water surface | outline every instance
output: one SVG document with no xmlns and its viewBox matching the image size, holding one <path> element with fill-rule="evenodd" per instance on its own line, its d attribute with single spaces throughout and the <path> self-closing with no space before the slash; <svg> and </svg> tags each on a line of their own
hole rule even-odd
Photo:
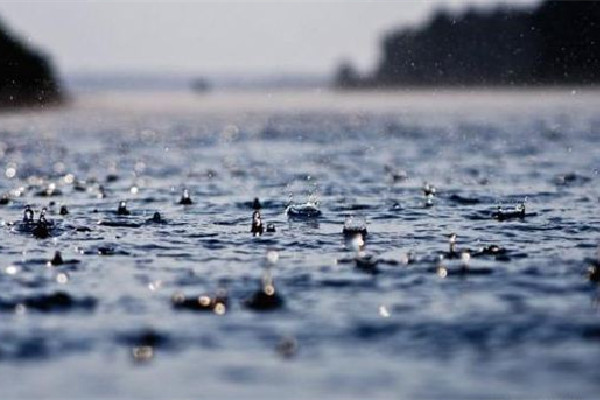
<svg viewBox="0 0 600 400">
<path fill-rule="evenodd" d="M 599 235 L 600 95 L 597 91 L 557 90 L 549 91 L 414 92 L 341 94 L 324 91 L 217 93 L 200 96 L 182 93 L 90 93 L 65 109 L 0 115 L 0 190 L 11 198 L 0 208 L 0 383 L 3 398 L 177 398 L 595 398 L 599 389 L 600 328 L 598 287 L 586 278 L 586 269 L 595 256 Z M 505 256 L 472 257 L 469 265 L 492 273 L 441 276 L 435 273 L 439 253 L 446 252 L 449 233 L 457 232 L 457 249 L 497 245 L 506 248 Z M 368 233 L 363 252 L 379 262 L 377 275 L 354 266 L 355 249 L 342 238 L 343 219 L 350 215 L 366 217 Z M 38 210 L 45 206 L 58 225 L 50 239 L 37 239 L 16 229 L 26 203 Z M 172 308 L 172 296 L 213 294 L 226 288 L 229 298 L 225 314 Z M 267 265 L 285 305 L 269 312 L 256 312 L 243 304 L 258 288 Z M 291 194 L 298 203 L 315 195 L 324 214 L 317 220 L 291 221 L 284 213 Z M 252 198 L 261 198 L 263 222 L 276 225 L 275 234 L 251 237 Z M 489 215 L 499 205 L 511 208 L 524 200 L 532 216 L 500 222 Z M 421 188 L 426 181 L 437 188 L 433 207 L 425 207 Z M 74 264 L 46 266 L 57 250 Z M 177 205 L 184 187 L 189 189 L 193 205 Z M 114 214 L 120 200 L 128 201 L 129 217 Z M 168 221 L 164 224 L 146 223 L 156 210 Z M 461 261 L 443 261 L 453 272 Z M 267 262 L 268 251 L 279 256 L 274 263 Z M 70 211 L 65 217 L 57 213 L 62 204 Z M 66 304 L 57 300 L 57 293 L 69 296 Z M 416 261 L 406 265 L 407 253 L 413 253 Z"/>
</svg>

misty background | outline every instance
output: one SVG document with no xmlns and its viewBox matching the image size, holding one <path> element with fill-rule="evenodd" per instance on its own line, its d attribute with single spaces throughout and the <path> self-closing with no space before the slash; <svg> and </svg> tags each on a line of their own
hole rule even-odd
<svg viewBox="0 0 600 400">
<path fill-rule="evenodd" d="M 358 0 L 336 1 L 261 1 L 248 0 L 222 2 L 200 1 L 166 2 L 118 1 L 4 1 L 0 2 L 0 18 L 8 28 L 26 42 L 50 55 L 57 72 L 70 90 L 83 90 L 109 87 L 139 89 L 188 89 L 191 80 L 199 77 L 207 79 L 216 87 L 287 86 L 327 86 L 339 62 L 349 61 L 361 72 L 373 69 L 380 56 L 380 40 L 389 30 L 422 25 L 436 9 L 460 12 L 468 8 L 487 9 L 503 4 L 513 7 L 527 7 L 539 2 L 528 0 L 502 2 L 486 0 L 364 1 Z"/>
</svg>

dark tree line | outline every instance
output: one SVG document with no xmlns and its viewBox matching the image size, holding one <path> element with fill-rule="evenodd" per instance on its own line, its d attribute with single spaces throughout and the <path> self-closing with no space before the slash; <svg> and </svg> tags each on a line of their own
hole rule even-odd
<svg viewBox="0 0 600 400">
<path fill-rule="evenodd" d="M 0 108 L 41 105 L 60 102 L 63 97 L 60 91 L 58 82 L 47 58 L 24 45 L 11 34 L 0 21 Z"/>
<path fill-rule="evenodd" d="M 531 9 L 513 9 L 506 6 L 486 11 L 469 10 L 459 15 L 454 15 L 444 11 L 437 11 L 425 26 L 415 29 L 404 29 L 387 34 L 382 41 L 382 56 L 377 68 L 370 76 L 360 77 L 348 62 L 341 65 L 336 76 L 336 86 L 341 87 L 380 87 L 418 85 L 523 85 L 600 84 L 600 2 L 586 1 L 562 1 L 548 0 Z"/>
</svg>

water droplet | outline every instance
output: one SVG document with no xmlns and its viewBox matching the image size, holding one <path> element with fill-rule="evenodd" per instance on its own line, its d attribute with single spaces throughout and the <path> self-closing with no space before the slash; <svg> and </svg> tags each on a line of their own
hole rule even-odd
<svg viewBox="0 0 600 400">
<path fill-rule="evenodd" d="M 382 317 L 387 318 L 391 315 L 388 310 L 385 306 L 381 305 L 380 307 L 379 305 L 379 315 Z"/>
<path fill-rule="evenodd" d="M 225 314 L 226 312 L 226 306 L 222 303 L 220 302 L 215 305 L 213 310 L 215 314 L 220 316 Z"/>
<path fill-rule="evenodd" d="M 14 275 L 18 273 L 19 271 L 19 267 L 14 265 L 10 265 L 5 268 L 5 273 L 9 275 Z"/>
<path fill-rule="evenodd" d="M 66 284 L 69 280 L 69 276 L 65 273 L 59 273 L 58 275 L 57 273 L 56 279 L 57 283 L 64 284 Z"/>
</svg>

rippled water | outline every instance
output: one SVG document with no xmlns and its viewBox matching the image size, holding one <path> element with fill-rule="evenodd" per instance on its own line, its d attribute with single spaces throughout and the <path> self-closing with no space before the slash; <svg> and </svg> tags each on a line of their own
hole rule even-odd
<svg viewBox="0 0 600 400">
<path fill-rule="evenodd" d="M 327 92 L 216 94 L 200 97 L 178 93 L 89 95 L 63 110 L 0 115 L 0 189 L 11 198 L 0 207 L 0 385 L 3 398 L 490 398 L 515 396 L 531 398 L 595 398 L 600 388 L 600 323 L 598 287 L 585 274 L 595 255 L 599 235 L 600 92 L 559 90 L 532 92 L 415 92 L 379 94 L 336 94 Z M 341 235 L 345 217 L 350 215 L 366 218 L 368 232 L 360 260 L 378 261 L 377 268 L 357 268 L 355 248 Z M 26 203 L 37 211 L 44 207 L 57 226 L 46 240 L 18 230 Z M 270 311 L 255 311 L 244 302 L 258 290 L 267 266 L 284 306 Z M 227 289 L 226 309 L 215 312 L 175 308 L 172 296 L 214 295 L 219 289 Z M 461 260 L 443 260 L 450 274 L 438 273 L 438 254 L 448 251 L 448 234 L 457 233 L 457 249 L 471 248 L 471 273 L 461 273 Z M 316 195 L 322 212 L 320 219 L 289 220 L 284 211 L 292 193 L 297 203 Z M 263 223 L 275 223 L 276 233 L 253 237 L 250 232 L 253 197 L 261 198 Z M 526 200 L 528 217 L 499 221 L 490 216 L 499 204 L 508 209 Z M 425 181 L 437 187 L 432 207 L 426 207 L 421 189 Z M 479 248 L 493 244 L 506 248 L 505 254 L 477 257 Z M 47 266 L 57 249 L 70 264 Z M 183 188 L 189 189 L 193 205 L 178 205 Z M 115 215 L 120 200 L 128 201 L 129 216 Z M 156 210 L 167 220 L 164 224 L 147 223 Z M 62 204 L 70 211 L 65 217 L 57 213 Z"/>
</svg>

